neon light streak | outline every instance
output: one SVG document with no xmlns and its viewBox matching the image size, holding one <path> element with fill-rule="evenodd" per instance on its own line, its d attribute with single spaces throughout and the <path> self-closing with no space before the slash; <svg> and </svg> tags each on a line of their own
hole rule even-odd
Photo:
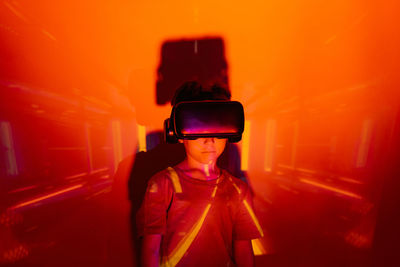
<svg viewBox="0 0 400 267">
<path fill-rule="evenodd" d="M 48 150 L 55 151 L 72 151 L 81 150 L 83 151 L 87 149 L 84 147 L 49 147 Z"/>
<path fill-rule="evenodd" d="M 275 147 L 276 126 L 276 121 L 274 120 L 269 119 L 268 121 L 267 119 L 266 134 L 267 134 L 266 139 L 266 149 L 264 163 L 264 170 L 271 173 L 272 169 L 273 159 Z"/>
<path fill-rule="evenodd" d="M 55 37 L 50 33 L 46 30 L 45 29 L 41 29 L 42 33 L 46 36 L 53 41 L 57 41 Z"/>
<path fill-rule="evenodd" d="M 16 189 L 8 192 L 10 194 L 24 191 L 32 189 L 38 187 L 35 185 L 31 186 L 29 186 Z"/>
<path fill-rule="evenodd" d="M 18 17 L 25 22 L 28 22 L 27 18 L 20 12 L 14 7 L 9 3 L 6 1 L 2 2 Z"/>
<path fill-rule="evenodd" d="M 361 138 L 357 156 L 356 165 L 356 167 L 364 167 L 366 164 L 368 153 L 369 148 L 372 134 L 372 121 L 370 120 L 364 120 L 362 128 Z"/>
<path fill-rule="evenodd" d="M 83 187 L 83 184 L 80 184 L 73 186 L 65 188 L 65 189 L 54 192 L 40 197 L 34 198 L 30 200 L 26 201 L 11 207 L 10 209 L 13 210 L 23 207 L 27 206 L 32 205 L 41 201 L 44 200 L 51 198 L 76 189 L 79 188 Z"/>
<path fill-rule="evenodd" d="M 345 181 L 350 183 L 359 184 L 365 184 L 362 182 L 351 178 L 345 177 L 339 177 L 340 180 Z"/>
<path fill-rule="evenodd" d="M 109 169 L 110 168 L 107 167 L 98 169 L 92 171 L 92 174 L 98 173 L 109 170 Z"/>
<path fill-rule="evenodd" d="M 144 152 L 148 151 L 147 150 L 146 137 L 146 127 L 141 125 L 138 125 L 138 136 L 139 148 L 139 152 L 143 151 Z"/>
<path fill-rule="evenodd" d="M 294 169 L 294 167 L 292 166 L 287 165 L 283 164 L 278 164 L 278 168 L 279 167 L 287 169 Z"/>
<path fill-rule="evenodd" d="M 307 179 L 301 178 L 300 181 L 304 183 L 305 183 L 321 188 L 340 194 L 348 196 L 354 198 L 358 199 L 362 199 L 362 197 L 354 193 L 334 187 L 323 184 L 313 181 Z"/>
<path fill-rule="evenodd" d="M 242 139 L 242 143 L 241 160 L 241 170 L 243 171 L 247 171 L 248 169 L 249 150 L 250 142 L 250 136 L 251 126 L 251 122 L 246 120 Z"/>
<path fill-rule="evenodd" d="M 294 130 L 293 141 L 292 148 L 291 161 L 291 165 L 294 169 L 295 168 L 295 164 L 297 152 L 298 139 L 299 129 L 299 123 L 297 120 L 294 124 Z"/>
<path fill-rule="evenodd" d="M 93 163 L 92 150 L 90 138 L 90 131 L 89 127 L 90 127 L 88 123 L 85 123 L 85 130 L 86 144 L 87 158 L 89 173 L 91 173 L 93 169 Z"/>
<path fill-rule="evenodd" d="M 82 173 L 70 176 L 65 177 L 65 179 L 73 179 L 82 177 L 88 175 L 88 174 L 89 173 L 86 172 Z"/>
<path fill-rule="evenodd" d="M 296 170 L 312 174 L 314 174 L 318 172 L 313 170 L 302 168 L 296 168 Z"/>
</svg>

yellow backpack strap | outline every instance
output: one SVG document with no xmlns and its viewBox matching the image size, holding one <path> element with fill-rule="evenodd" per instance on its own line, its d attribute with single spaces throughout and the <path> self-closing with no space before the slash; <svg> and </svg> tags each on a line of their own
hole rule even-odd
<svg viewBox="0 0 400 267">
<path fill-rule="evenodd" d="M 261 226 L 252 208 L 245 198 L 243 199 L 243 203 L 249 214 L 257 229 L 262 237 L 264 236 L 264 234 Z M 243 193 L 241 191 L 241 190 L 232 179 L 230 176 L 229 179 L 234 187 L 238 193 L 239 194 Z"/>
<path fill-rule="evenodd" d="M 171 181 L 172 181 L 173 186 L 176 193 L 182 193 L 182 190 L 178 175 L 176 171 L 171 167 L 168 167 L 167 169 L 169 172 Z"/>
</svg>

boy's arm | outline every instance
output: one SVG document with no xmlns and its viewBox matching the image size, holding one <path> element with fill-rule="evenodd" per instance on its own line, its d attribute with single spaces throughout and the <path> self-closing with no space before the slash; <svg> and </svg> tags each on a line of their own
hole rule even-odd
<svg viewBox="0 0 400 267">
<path fill-rule="evenodd" d="M 238 267 L 250 266 L 253 267 L 254 265 L 254 256 L 251 241 L 249 240 L 235 240 L 233 244 L 234 248 L 234 255 L 235 261 Z"/>
<path fill-rule="evenodd" d="M 143 237 L 142 246 L 142 253 L 141 258 L 142 266 L 145 267 L 158 267 L 160 262 L 160 247 L 162 235 L 158 234 L 152 234 L 150 235 L 146 235 Z"/>
</svg>

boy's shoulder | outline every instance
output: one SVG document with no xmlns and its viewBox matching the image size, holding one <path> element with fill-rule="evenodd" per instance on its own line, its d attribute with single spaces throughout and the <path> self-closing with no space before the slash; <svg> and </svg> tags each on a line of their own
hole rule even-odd
<svg viewBox="0 0 400 267">
<path fill-rule="evenodd" d="M 157 184 L 164 186 L 171 186 L 175 187 L 175 184 L 179 183 L 179 175 L 173 167 L 168 167 L 156 173 L 149 179 L 148 184 L 148 185 L 156 183 Z"/>
<path fill-rule="evenodd" d="M 226 170 L 224 169 L 220 169 L 222 170 L 222 174 L 225 178 L 226 179 L 228 184 L 234 188 L 239 194 L 246 194 L 249 189 L 249 185 L 244 181 L 236 177 L 230 173 Z"/>
<path fill-rule="evenodd" d="M 162 185 L 168 185 L 169 183 L 170 177 L 170 173 L 169 169 L 170 167 L 167 168 L 160 171 L 159 171 L 152 176 L 151 177 L 148 181 L 148 186 L 155 183 L 155 184 Z"/>
</svg>

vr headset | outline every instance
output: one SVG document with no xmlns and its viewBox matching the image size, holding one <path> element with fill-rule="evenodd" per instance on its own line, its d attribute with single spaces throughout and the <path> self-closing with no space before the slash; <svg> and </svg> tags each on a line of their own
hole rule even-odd
<svg viewBox="0 0 400 267">
<path fill-rule="evenodd" d="M 244 129 L 244 112 L 242 104 L 236 101 L 189 101 L 185 102 L 181 102 L 173 107 L 170 118 L 164 121 L 164 136 L 167 143 L 177 143 L 179 139 L 191 140 L 199 138 L 208 138 L 212 137 L 219 138 L 227 138 L 229 142 L 233 143 L 241 140 Z"/>
</svg>

